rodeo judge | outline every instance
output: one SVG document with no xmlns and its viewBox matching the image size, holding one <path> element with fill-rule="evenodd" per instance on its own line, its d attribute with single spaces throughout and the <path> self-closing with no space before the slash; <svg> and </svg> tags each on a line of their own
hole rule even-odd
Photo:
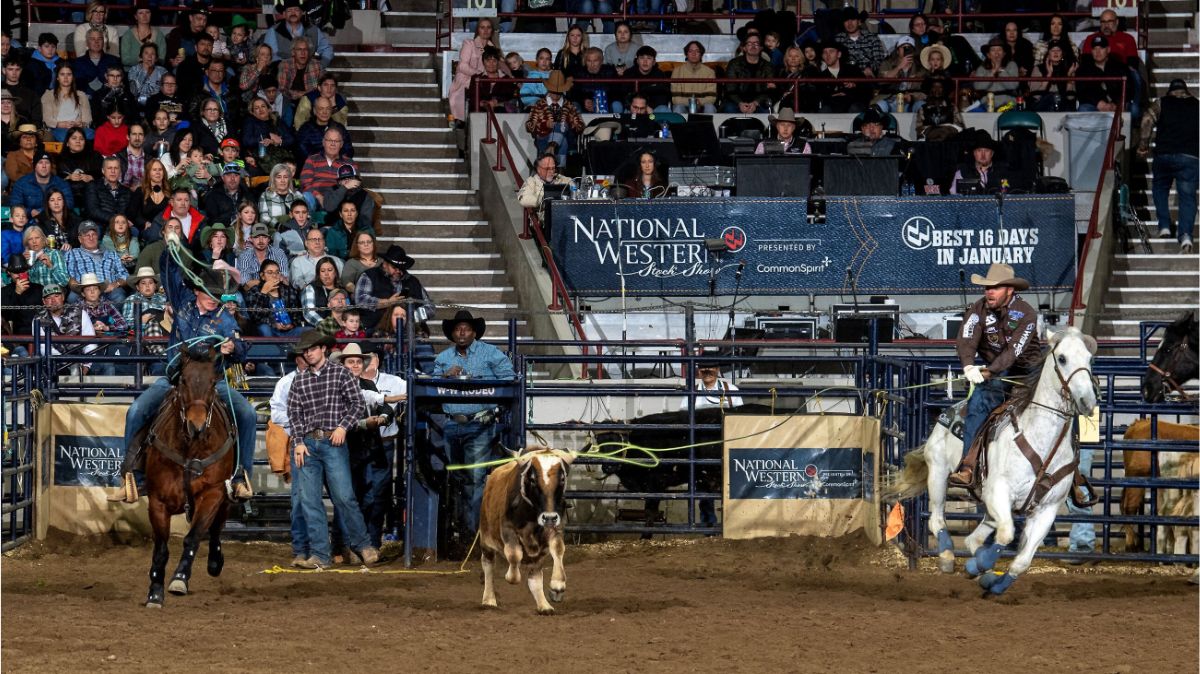
<svg viewBox="0 0 1200 674">
<path fill-rule="evenodd" d="M 1029 281 L 1015 276 L 1011 266 L 998 263 L 991 265 L 986 276 L 972 275 L 971 282 L 984 287 L 984 296 L 967 310 L 957 340 L 957 352 L 963 367 L 963 375 L 975 388 L 967 403 L 967 411 L 963 427 L 963 447 L 966 454 L 960 468 L 948 478 L 951 486 L 968 487 L 973 484 L 980 447 L 987 442 L 974 443 L 980 428 L 994 409 L 1004 402 L 1010 388 L 1001 378 L 1025 376 L 1036 368 L 1040 357 L 1040 345 L 1037 330 L 1037 315 L 1033 307 L 1015 292 L 1029 288 Z M 985 363 L 984 367 L 975 365 L 976 353 Z"/>
</svg>

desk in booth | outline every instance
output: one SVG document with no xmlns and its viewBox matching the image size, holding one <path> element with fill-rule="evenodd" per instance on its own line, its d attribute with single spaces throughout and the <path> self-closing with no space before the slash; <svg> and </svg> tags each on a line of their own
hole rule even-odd
<svg viewBox="0 0 1200 674">
<path fill-rule="evenodd" d="M 434 377 L 419 375 L 409 380 L 408 396 L 409 408 L 417 416 L 406 427 L 406 442 L 405 501 L 406 522 L 404 543 L 406 566 L 411 566 L 414 547 L 437 551 L 440 493 L 431 485 L 415 479 L 418 461 L 426 462 L 427 468 L 438 470 L 431 463 L 434 447 L 418 444 L 418 427 L 430 430 L 430 443 L 435 430 L 440 442 L 441 422 L 435 418 L 442 414 L 441 405 L 448 402 L 493 404 L 500 408 L 501 442 L 504 447 L 519 447 L 521 438 L 514 437 L 514 425 L 506 422 L 513 413 L 521 413 L 522 401 L 519 395 L 519 381 L 503 380 Z"/>
<path fill-rule="evenodd" d="M 567 286 L 581 296 L 706 296 L 713 280 L 716 295 L 839 294 L 855 289 L 862 294 L 958 294 L 961 289 L 960 272 L 985 274 L 990 263 L 1012 264 L 1017 275 L 1030 280 L 1032 292 L 1071 291 L 1075 279 L 1076 245 L 1073 195 L 1067 195 L 868 197 L 827 197 L 825 222 L 807 222 L 807 201 L 799 198 L 693 198 L 557 201 L 549 211 L 552 250 Z M 709 252 L 704 239 L 721 239 L 725 248 L 716 253 Z"/>
</svg>

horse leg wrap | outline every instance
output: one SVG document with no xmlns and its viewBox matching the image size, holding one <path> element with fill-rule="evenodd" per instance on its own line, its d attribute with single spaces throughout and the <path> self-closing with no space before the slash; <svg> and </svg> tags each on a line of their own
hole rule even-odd
<svg viewBox="0 0 1200 674">
<path fill-rule="evenodd" d="M 939 553 L 953 550 L 953 544 L 952 539 L 947 529 L 944 528 L 938 531 L 937 535 L 938 549 Z"/>
<path fill-rule="evenodd" d="M 969 559 L 966 564 L 966 570 L 969 576 L 974 577 L 992 569 L 998 559 L 1002 546 L 997 543 L 990 543 L 979 548 L 976 552 L 973 558 Z"/>
<path fill-rule="evenodd" d="M 1001 595 L 1012 586 L 1017 578 L 1005 573 L 1003 574 L 987 574 L 987 576 L 996 576 L 996 580 L 986 588 L 992 595 Z"/>
</svg>

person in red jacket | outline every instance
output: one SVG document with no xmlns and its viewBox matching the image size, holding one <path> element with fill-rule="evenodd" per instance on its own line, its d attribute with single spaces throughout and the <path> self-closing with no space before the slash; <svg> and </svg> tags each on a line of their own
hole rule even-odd
<svg viewBox="0 0 1200 674">
<path fill-rule="evenodd" d="M 106 113 L 107 121 L 96 129 L 93 144 L 95 151 L 106 157 L 115 155 L 123 151 L 128 145 L 129 128 L 125 123 L 125 115 L 119 107 L 111 107 Z"/>
</svg>

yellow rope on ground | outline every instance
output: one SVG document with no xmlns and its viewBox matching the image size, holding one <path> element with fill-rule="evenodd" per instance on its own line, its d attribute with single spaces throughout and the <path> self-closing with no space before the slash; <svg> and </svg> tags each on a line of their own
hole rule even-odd
<svg viewBox="0 0 1200 674">
<path fill-rule="evenodd" d="M 290 574 L 360 574 L 383 575 L 424 575 L 445 576 L 460 575 L 468 572 L 467 566 L 479 538 L 478 532 L 458 570 L 452 571 L 442 571 L 415 569 L 377 570 L 368 568 L 364 566 L 356 569 L 307 569 L 287 568 L 276 565 L 258 573 L 267 575 Z"/>
</svg>

